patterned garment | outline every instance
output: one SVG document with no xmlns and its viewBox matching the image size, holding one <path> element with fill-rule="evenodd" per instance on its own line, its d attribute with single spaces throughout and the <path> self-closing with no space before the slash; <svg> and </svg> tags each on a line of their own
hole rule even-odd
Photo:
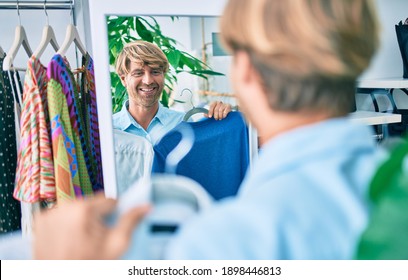
<svg viewBox="0 0 408 280">
<path fill-rule="evenodd" d="M 36 57 L 29 58 L 24 84 L 23 104 L 20 123 L 21 133 L 16 176 L 16 184 L 14 193 L 14 197 L 21 201 L 32 203 L 42 200 L 51 201 L 56 201 L 56 196 L 54 170 L 50 136 L 50 130 L 47 103 L 47 85 L 48 81 L 46 68 L 40 62 Z"/>
<path fill-rule="evenodd" d="M 17 156 L 14 108 L 14 101 L 12 93 L 12 87 L 7 72 L 2 71 L 3 57 L 0 57 L 0 140 L 0 200 L 1 204 L 0 209 L 0 234 L 10 232 L 21 229 L 21 210 L 19 201 L 15 200 L 13 196 L 14 185 Z"/>
<path fill-rule="evenodd" d="M 82 148 L 81 137 L 84 137 L 82 127 L 82 121 L 78 108 L 78 86 L 69 67 L 62 57 L 57 54 L 52 59 L 47 70 L 47 74 L 49 79 L 48 86 L 48 96 L 49 114 L 51 123 L 52 143 L 54 162 L 55 176 L 55 180 L 57 192 L 57 200 L 62 199 L 73 199 L 77 197 L 93 195 L 93 190 L 86 162 L 87 154 L 87 149 Z"/>
<path fill-rule="evenodd" d="M 83 64 L 86 70 L 85 73 L 85 85 L 82 90 L 83 96 L 88 96 L 87 101 L 81 103 L 87 105 L 87 116 L 89 116 L 89 128 L 88 132 L 90 137 L 91 150 L 94 169 L 95 179 L 95 184 L 93 184 L 93 189 L 96 191 L 103 190 L 103 176 L 101 156 L 101 151 L 98 119 L 97 110 L 96 96 L 94 76 L 94 67 L 92 58 L 88 55 L 84 59 Z"/>
<path fill-rule="evenodd" d="M 89 54 L 88 54 L 82 58 L 82 68 L 76 70 L 80 77 L 79 79 L 80 83 L 80 95 L 75 91 L 75 98 L 76 104 L 78 104 L 80 109 L 78 110 L 79 118 L 81 122 L 79 127 L 82 128 L 82 133 L 80 133 L 80 138 L 85 159 L 86 164 L 92 185 L 92 187 L 95 192 L 103 190 L 103 184 L 99 132 L 99 128 L 97 116 L 97 109 L 94 76 L 93 61 Z"/>
</svg>

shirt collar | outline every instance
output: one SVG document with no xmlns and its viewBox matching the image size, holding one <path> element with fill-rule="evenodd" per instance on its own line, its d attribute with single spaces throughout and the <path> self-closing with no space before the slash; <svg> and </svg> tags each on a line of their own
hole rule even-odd
<svg viewBox="0 0 408 280">
<path fill-rule="evenodd" d="M 158 111 L 152 121 L 153 122 L 156 118 L 162 125 L 166 126 L 166 125 L 170 124 L 171 120 L 169 117 L 168 108 L 165 108 L 159 101 L 159 107 Z"/>
<path fill-rule="evenodd" d="M 126 100 L 123 104 L 121 111 L 117 112 L 118 120 L 116 125 L 116 129 L 117 128 L 124 131 L 132 125 L 138 128 L 142 129 L 142 128 L 134 119 L 131 115 L 128 110 L 129 104 L 129 100 Z M 169 109 L 164 107 L 159 101 L 159 106 L 158 111 L 154 117 L 153 118 L 151 122 L 152 124 L 155 120 L 156 121 L 160 122 L 163 126 L 169 125 L 171 121 L 171 119 L 169 116 Z"/>
<path fill-rule="evenodd" d="M 132 125 L 136 126 L 137 128 L 141 128 L 141 127 L 133 118 L 128 111 L 129 102 L 127 99 L 123 104 L 121 111 L 119 111 L 116 115 L 116 119 L 117 121 L 115 127 L 116 128 L 124 131 Z"/>
</svg>

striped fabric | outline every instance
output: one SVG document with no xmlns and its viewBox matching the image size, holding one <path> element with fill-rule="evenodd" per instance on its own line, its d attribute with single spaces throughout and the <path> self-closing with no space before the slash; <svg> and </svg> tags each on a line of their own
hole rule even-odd
<svg viewBox="0 0 408 280">
<path fill-rule="evenodd" d="M 47 106 L 47 86 L 48 80 L 45 68 L 36 57 L 31 57 L 28 62 L 28 65 L 24 82 L 23 103 L 20 124 L 20 144 L 18 152 L 18 157 L 16 173 L 16 180 L 14 192 L 14 197 L 21 201 L 32 203 L 42 200 L 52 201 L 56 199 L 56 195 L 54 175 L 54 170 L 50 136 L 50 131 Z"/>
<path fill-rule="evenodd" d="M 57 54 L 52 59 L 48 67 L 47 75 L 49 79 L 48 88 L 48 101 L 52 135 L 52 144 L 54 160 L 55 177 L 58 199 L 72 199 L 76 197 L 93 195 L 93 190 L 85 159 L 87 155 L 87 150 L 82 148 L 81 137 L 84 137 L 82 132 L 83 120 L 81 120 L 78 108 L 78 87 L 71 71 L 62 57 Z"/>
</svg>

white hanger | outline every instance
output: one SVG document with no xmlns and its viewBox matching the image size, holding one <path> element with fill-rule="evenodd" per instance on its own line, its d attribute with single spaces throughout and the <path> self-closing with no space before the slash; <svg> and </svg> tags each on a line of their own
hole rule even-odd
<svg viewBox="0 0 408 280">
<path fill-rule="evenodd" d="M 183 119 L 183 121 L 187 121 L 186 122 L 194 115 L 200 113 L 208 114 L 208 109 L 200 107 L 195 107 L 192 101 L 192 96 L 193 94 L 191 90 L 186 88 L 184 89 L 183 89 L 180 95 L 181 96 L 182 96 L 184 91 L 188 91 L 190 94 L 190 102 L 192 106 L 192 110 L 191 108 L 188 112 L 187 111 Z"/>
<path fill-rule="evenodd" d="M 46 24 L 43 29 L 42 38 L 40 43 L 37 48 L 34 52 L 33 56 L 34 56 L 39 59 L 45 50 L 50 43 L 56 52 L 60 49 L 59 48 L 53 28 L 49 25 L 49 21 L 48 14 L 46 10 L 46 0 L 44 2 L 44 9 L 46 16 L 47 20 Z"/>
<path fill-rule="evenodd" d="M 176 174 L 176 170 L 179 163 L 190 151 L 193 146 L 195 138 L 194 132 L 190 126 L 184 123 L 182 123 L 173 130 L 181 133 L 181 139 L 177 146 L 167 155 L 165 163 L 165 173 Z"/>
<path fill-rule="evenodd" d="M 72 23 L 67 26 L 66 35 L 64 41 L 61 46 L 57 52 L 59 54 L 64 57 L 68 49 L 73 42 L 76 46 L 82 54 L 82 55 L 86 55 L 87 52 L 81 40 L 77 29 L 75 25 L 74 26 L 73 15 L 73 4 L 71 1 L 71 22 Z"/>
<path fill-rule="evenodd" d="M 56 40 L 55 34 L 52 27 L 50 25 L 46 25 L 43 29 L 42 38 L 40 43 L 37 48 L 32 55 L 39 59 L 43 53 L 48 45 L 49 44 L 51 44 L 55 51 L 57 51 L 60 49 Z"/>
<path fill-rule="evenodd" d="M 67 28 L 66 35 L 65 39 L 61 46 L 57 52 L 59 54 L 64 57 L 66 53 L 72 43 L 75 43 L 76 46 L 82 54 L 83 56 L 87 53 L 86 49 L 81 41 L 79 34 L 76 27 L 72 24 L 69 24 Z"/>
<path fill-rule="evenodd" d="M 21 24 L 21 20 L 19 10 L 19 3 L 17 0 L 17 10 L 20 24 L 16 27 L 15 32 L 15 36 L 14 41 L 3 62 L 3 70 L 6 71 L 11 70 L 13 67 L 13 61 L 20 47 L 22 45 L 29 57 L 31 57 L 32 53 L 31 47 L 30 47 L 24 27 Z"/>
</svg>

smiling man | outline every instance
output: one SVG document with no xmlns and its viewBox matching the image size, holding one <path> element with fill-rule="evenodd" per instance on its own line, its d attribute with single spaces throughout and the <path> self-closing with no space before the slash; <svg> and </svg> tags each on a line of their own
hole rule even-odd
<svg viewBox="0 0 408 280">
<path fill-rule="evenodd" d="M 135 41 L 125 45 L 123 49 L 117 57 L 116 66 L 116 71 L 128 93 L 129 99 L 124 104 L 122 110 L 113 116 L 113 124 L 114 128 L 143 137 L 155 144 L 169 131 L 182 121 L 185 113 L 166 108 L 160 104 L 159 99 L 165 84 L 165 75 L 169 68 L 169 63 L 165 55 L 160 48 L 151 43 L 143 41 Z M 210 105 L 208 116 L 217 119 L 224 119 L 231 110 L 231 105 L 220 102 L 214 102 Z"/>
</svg>

